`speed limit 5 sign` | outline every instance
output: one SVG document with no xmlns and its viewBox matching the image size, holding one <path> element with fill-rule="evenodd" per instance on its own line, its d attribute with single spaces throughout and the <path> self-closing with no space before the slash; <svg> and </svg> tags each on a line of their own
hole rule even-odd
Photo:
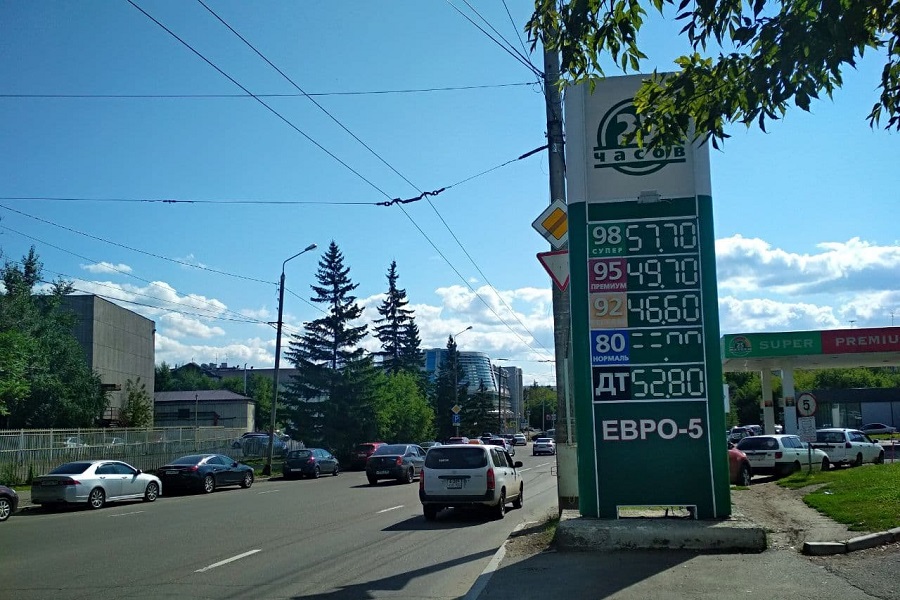
<svg viewBox="0 0 900 600">
<path fill-rule="evenodd" d="M 810 417 L 815 415 L 817 408 L 817 402 L 815 396 L 810 393 L 802 393 L 797 397 L 796 408 L 798 416 L 805 417 Z"/>
</svg>

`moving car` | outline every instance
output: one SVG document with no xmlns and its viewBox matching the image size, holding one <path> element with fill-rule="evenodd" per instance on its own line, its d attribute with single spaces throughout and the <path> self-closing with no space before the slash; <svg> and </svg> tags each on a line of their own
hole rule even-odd
<svg viewBox="0 0 900 600">
<path fill-rule="evenodd" d="M 522 445 L 523 446 L 527 446 L 527 439 L 523 433 L 518 433 L 514 435 L 514 445 L 518 446 Z"/>
<path fill-rule="evenodd" d="M 788 475 L 810 466 L 827 470 L 831 464 L 827 455 L 819 449 L 814 448 L 810 451 L 797 435 L 792 435 L 776 434 L 777 435 L 752 436 L 741 439 L 736 448 L 745 453 L 750 463 L 753 474 L 770 474 L 776 476 Z"/>
<path fill-rule="evenodd" d="M 140 499 L 153 503 L 162 492 L 162 482 L 157 476 L 144 472 L 124 462 L 105 460 L 89 460 L 68 462 L 52 470 L 47 474 L 33 478 L 31 489 L 31 503 L 45 505 L 86 503 L 91 509 L 98 509 L 104 506 L 107 502 L 131 499 Z"/>
<path fill-rule="evenodd" d="M 450 437 L 447 441 L 448 444 L 468 444 L 470 440 L 468 437 L 462 436 L 453 436 L 455 437 Z"/>
<path fill-rule="evenodd" d="M 728 451 L 730 482 L 735 485 L 749 487 L 751 482 L 752 474 L 752 468 L 746 454 L 742 451 L 736 448 L 734 444 L 728 443 Z"/>
<path fill-rule="evenodd" d="M 432 447 L 439 446 L 441 445 L 441 443 L 437 441 L 429 441 L 425 442 L 422 442 L 418 445 L 426 451 Z"/>
<path fill-rule="evenodd" d="M 412 483 L 416 476 L 419 476 L 425 463 L 426 451 L 414 444 L 388 444 L 379 446 L 369 458 L 366 464 L 366 471 L 367 479 L 370 485 L 376 485 L 380 479 L 394 479 L 400 482 Z"/>
<path fill-rule="evenodd" d="M 500 437 L 494 437 L 489 440 L 486 444 L 494 445 L 498 446 L 509 452 L 511 456 L 515 456 L 515 448 L 509 441 L 504 438 Z"/>
<path fill-rule="evenodd" d="M 229 485 L 239 485 L 244 488 L 250 488 L 254 481 L 254 473 L 252 467 L 241 463 L 227 456 L 219 454 L 198 454 L 184 456 L 176 459 L 157 470 L 158 476 L 167 487 L 202 491 L 206 493 L 213 493 L 217 487 Z"/>
<path fill-rule="evenodd" d="M 365 469 L 368 459 L 375 451 L 379 447 L 386 444 L 384 442 L 370 442 L 357 444 L 352 453 L 350 467 L 352 469 Z"/>
<path fill-rule="evenodd" d="M 10 516 L 16 512 L 19 500 L 18 494 L 12 489 L 6 486 L 0 485 L 0 522 L 7 520 Z"/>
<path fill-rule="evenodd" d="M 859 466 L 866 462 L 879 464 L 884 462 L 884 449 L 865 434 L 858 430 L 842 428 L 825 428 L 816 430 L 816 442 L 812 443 L 813 447 L 823 451 L 832 465 Z"/>
<path fill-rule="evenodd" d="M 892 434 L 897 433 L 897 428 L 883 423 L 870 423 L 864 425 L 859 428 L 860 431 L 867 435 L 882 434 Z"/>
<path fill-rule="evenodd" d="M 511 501 L 515 508 L 521 508 L 524 500 L 524 484 L 519 470 L 522 466 L 522 461 L 514 461 L 502 448 L 492 445 L 449 445 L 432 449 L 428 452 L 420 479 L 419 496 L 425 520 L 434 520 L 444 507 L 487 507 L 496 519 L 504 518 L 507 503 Z"/>
<path fill-rule="evenodd" d="M 555 441 L 551 438 L 545 437 L 536 438 L 532 447 L 534 457 L 540 454 L 545 454 L 556 455 Z"/>
<path fill-rule="evenodd" d="M 288 452 L 282 465 L 282 474 L 285 479 L 290 479 L 298 477 L 308 477 L 317 478 L 323 473 L 328 473 L 334 476 L 339 475 L 340 467 L 338 459 L 327 450 L 320 448 L 307 448 L 299 450 L 292 450 Z"/>
</svg>

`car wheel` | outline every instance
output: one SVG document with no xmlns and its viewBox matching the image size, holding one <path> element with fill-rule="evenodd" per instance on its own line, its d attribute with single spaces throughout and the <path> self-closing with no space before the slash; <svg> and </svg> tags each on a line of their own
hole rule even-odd
<svg viewBox="0 0 900 600">
<path fill-rule="evenodd" d="M 873 462 L 875 463 L 873 464 L 883 464 L 885 459 L 884 452 L 882 451 L 878 455 Z"/>
<path fill-rule="evenodd" d="M 738 476 L 738 484 L 745 487 L 749 487 L 751 484 L 752 474 L 749 465 L 745 464 L 741 464 Z"/>
<path fill-rule="evenodd" d="M 152 502 L 156 500 L 159 495 L 159 485 L 155 482 L 149 482 L 146 488 L 143 500 L 147 502 Z"/>
<path fill-rule="evenodd" d="M 523 484 L 520 484 L 520 489 L 519 494 L 512 504 L 515 509 L 520 509 L 523 507 L 524 499 L 524 488 Z"/>
<path fill-rule="evenodd" d="M 800 462 L 799 461 L 795 461 L 791 467 L 789 469 L 789 474 L 797 473 L 798 472 L 802 471 L 802 466 Z"/>
<path fill-rule="evenodd" d="M 493 515 L 495 519 L 503 519 L 505 515 L 506 506 L 506 499 L 505 492 L 501 489 L 498 502 L 492 509 Z"/>
<path fill-rule="evenodd" d="M 203 492 L 208 494 L 214 492 L 216 486 L 214 477 L 211 475 L 206 475 L 203 481 Z"/>
<path fill-rule="evenodd" d="M 103 489 L 98 487 L 91 490 L 88 497 L 88 504 L 89 508 L 94 509 L 99 509 L 103 507 L 106 501 L 105 497 L 105 493 Z"/>
<path fill-rule="evenodd" d="M 372 476 L 368 476 L 367 479 L 370 486 L 375 486 L 378 482 L 377 478 Z"/>
<path fill-rule="evenodd" d="M 335 465 L 334 471 L 333 471 L 332 475 L 334 476 L 338 476 L 340 472 L 340 468 L 339 465 Z"/>
<path fill-rule="evenodd" d="M 254 482 L 254 478 L 252 472 L 246 472 L 244 475 L 240 485 L 243 488 L 250 488 Z"/>
<path fill-rule="evenodd" d="M 319 478 L 320 474 L 320 470 L 319 466 L 315 466 L 313 472 L 311 476 L 313 478 Z"/>
<path fill-rule="evenodd" d="M 424 518 L 428 521 L 434 521 L 436 518 L 439 511 L 439 507 L 432 505 L 423 505 L 423 510 Z"/>
<path fill-rule="evenodd" d="M 413 482 L 415 477 L 414 474 L 414 470 L 411 466 L 407 471 L 405 475 L 405 477 L 403 481 L 408 484 L 414 483 Z"/>
<path fill-rule="evenodd" d="M 826 457 L 822 459 L 821 467 L 821 471 L 825 472 L 829 470 L 831 466 L 830 460 Z"/>
<path fill-rule="evenodd" d="M 0 522 L 4 521 L 8 519 L 12 513 L 12 507 L 11 503 L 9 499 L 5 497 L 0 497 Z"/>
<path fill-rule="evenodd" d="M 850 465 L 856 467 L 863 465 L 863 457 L 861 453 L 857 453 L 855 461 Z"/>
</svg>

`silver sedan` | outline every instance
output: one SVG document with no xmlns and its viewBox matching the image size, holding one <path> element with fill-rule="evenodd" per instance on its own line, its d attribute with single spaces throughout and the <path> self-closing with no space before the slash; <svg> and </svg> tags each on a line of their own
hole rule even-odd
<svg viewBox="0 0 900 600">
<path fill-rule="evenodd" d="M 36 504 L 50 505 L 86 503 L 91 509 L 98 509 L 104 506 L 106 502 L 130 499 L 141 499 L 151 503 L 162 493 L 162 485 L 160 479 L 154 475 L 141 471 L 124 462 L 107 460 L 93 460 L 91 461 L 77 461 L 66 463 L 54 469 L 48 474 L 34 478 L 31 488 L 31 501 Z"/>
</svg>

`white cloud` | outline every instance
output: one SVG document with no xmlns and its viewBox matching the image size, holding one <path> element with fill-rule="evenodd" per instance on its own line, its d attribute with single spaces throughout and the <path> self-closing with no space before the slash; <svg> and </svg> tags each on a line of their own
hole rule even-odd
<svg viewBox="0 0 900 600">
<path fill-rule="evenodd" d="M 132 268 L 125 264 L 120 263 L 115 265 L 111 263 L 103 261 L 103 262 L 85 265 L 85 264 L 80 265 L 80 268 L 94 274 L 130 273 L 132 272 Z"/>
</svg>

